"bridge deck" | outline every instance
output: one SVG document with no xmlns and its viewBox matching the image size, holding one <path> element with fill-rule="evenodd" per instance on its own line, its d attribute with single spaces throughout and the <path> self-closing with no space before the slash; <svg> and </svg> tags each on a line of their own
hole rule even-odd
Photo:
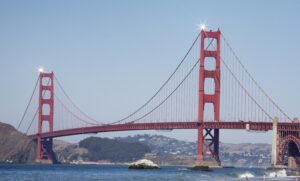
<svg viewBox="0 0 300 181">
<path fill-rule="evenodd" d="M 197 129 L 202 123 L 203 128 L 212 129 L 244 129 L 258 131 L 265 131 L 272 130 L 272 122 L 245 122 L 242 121 L 238 122 L 205 122 L 201 123 L 197 122 L 177 122 L 155 123 L 145 123 L 127 124 L 105 125 L 94 126 L 88 127 L 69 129 L 42 133 L 41 136 L 43 138 L 50 138 L 66 136 L 82 134 L 93 133 L 106 132 L 121 131 L 144 130 L 157 130 L 190 129 Z M 291 130 L 300 131 L 300 123 L 278 123 L 278 130 Z M 38 134 L 34 134 L 29 136 L 33 138 L 33 139 L 37 139 Z"/>
</svg>

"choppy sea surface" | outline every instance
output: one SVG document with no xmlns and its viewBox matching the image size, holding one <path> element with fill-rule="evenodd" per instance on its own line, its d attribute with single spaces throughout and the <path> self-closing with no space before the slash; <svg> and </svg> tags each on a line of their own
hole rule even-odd
<svg viewBox="0 0 300 181">
<path fill-rule="evenodd" d="M 93 181 L 101 180 L 110 181 L 219 181 L 242 180 L 251 180 L 255 181 L 268 180 L 278 180 L 283 181 L 296 180 L 300 180 L 300 178 L 295 177 L 295 172 L 293 171 L 283 169 L 275 170 L 256 168 L 225 168 L 215 169 L 211 172 L 203 171 L 195 171 L 182 167 L 163 167 L 159 170 L 130 170 L 125 166 L 115 166 L 83 165 L 30 165 L 0 164 L 0 181 L 28 180 L 32 181 L 36 180 L 41 181 L 86 181 L 84 180 Z"/>
</svg>

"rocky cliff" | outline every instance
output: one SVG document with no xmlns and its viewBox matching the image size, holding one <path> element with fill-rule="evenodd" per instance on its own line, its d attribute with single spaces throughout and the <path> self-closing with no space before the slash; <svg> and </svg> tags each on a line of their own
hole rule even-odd
<svg viewBox="0 0 300 181">
<path fill-rule="evenodd" d="M 34 142 L 29 138 L 25 135 L 18 131 L 12 126 L 8 124 L 2 123 L 0 123 L 0 163 L 30 163 L 35 161 L 36 152 L 35 149 L 36 147 Z"/>
</svg>

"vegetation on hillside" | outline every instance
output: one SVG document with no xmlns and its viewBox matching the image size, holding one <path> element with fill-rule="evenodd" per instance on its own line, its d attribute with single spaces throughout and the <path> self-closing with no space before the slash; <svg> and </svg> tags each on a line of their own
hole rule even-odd
<svg viewBox="0 0 300 181">
<path fill-rule="evenodd" d="M 109 160 L 113 162 L 124 162 L 133 161 L 141 158 L 145 155 L 143 154 L 150 152 L 150 150 L 148 146 L 142 143 L 131 143 L 114 140 L 106 138 L 93 137 L 89 137 L 89 138 L 83 140 L 79 142 L 79 147 L 81 147 L 87 149 L 88 151 L 85 156 L 91 161 L 105 160 Z"/>
</svg>

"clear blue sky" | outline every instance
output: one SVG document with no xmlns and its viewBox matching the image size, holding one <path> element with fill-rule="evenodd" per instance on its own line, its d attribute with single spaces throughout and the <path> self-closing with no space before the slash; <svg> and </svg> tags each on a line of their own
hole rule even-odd
<svg viewBox="0 0 300 181">
<path fill-rule="evenodd" d="M 206 22 L 213 29 L 220 28 L 242 60 L 248 69 L 263 87 L 290 116 L 295 117 L 299 116 L 300 86 L 299 76 L 300 58 L 300 37 L 299 33 L 300 25 L 300 1 L 225 1 L 158 1 L 62 1 L 26 1 L 0 0 L 0 121 L 17 124 L 25 108 L 37 76 L 37 67 L 44 66 L 48 70 L 53 70 L 62 83 L 69 94 L 80 107 L 94 117 L 103 120 L 114 120 L 127 114 L 148 99 L 169 75 L 184 54 L 198 32 L 197 23 Z M 222 131 L 221 141 L 228 142 L 270 142 L 270 134 L 252 134 L 234 131 Z M 196 140 L 196 132 L 183 130 L 162 134 L 186 140 Z M 162 133 L 145 131 L 143 132 L 130 132 L 97 134 L 101 136 L 121 136 L 140 133 Z M 77 141 L 80 137 L 66 138 L 71 141 Z"/>
</svg>

